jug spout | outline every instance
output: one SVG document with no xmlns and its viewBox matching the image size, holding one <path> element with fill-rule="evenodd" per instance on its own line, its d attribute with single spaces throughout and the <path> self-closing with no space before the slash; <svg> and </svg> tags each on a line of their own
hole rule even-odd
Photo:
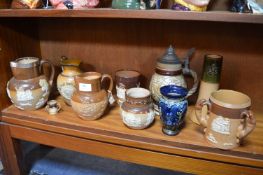
<svg viewBox="0 0 263 175">
<path fill-rule="evenodd" d="M 14 61 L 12 61 L 11 60 L 10 65 L 12 72 L 13 76 L 18 80 L 25 80 L 34 78 L 40 76 L 40 72 L 39 67 L 40 63 L 39 58 L 31 57 L 22 57 L 24 58 L 19 58 Z"/>
</svg>

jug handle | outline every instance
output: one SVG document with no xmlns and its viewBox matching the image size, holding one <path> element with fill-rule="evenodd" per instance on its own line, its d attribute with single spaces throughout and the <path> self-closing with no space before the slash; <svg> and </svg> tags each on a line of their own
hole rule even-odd
<svg viewBox="0 0 263 175">
<path fill-rule="evenodd" d="M 247 136 L 250 132 L 252 132 L 256 125 L 256 120 L 251 110 L 246 110 L 242 112 L 241 115 L 242 120 L 240 126 L 239 125 L 237 135 L 238 141 L 243 138 Z"/>
<path fill-rule="evenodd" d="M 110 83 L 109 87 L 107 91 L 110 92 L 112 92 L 113 86 L 113 81 L 112 77 L 108 74 L 103 74 L 102 77 L 101 82 L 103 82 L 105 78 L 106 78 L 110 79 Z"/>
<path fill-rule="evenodd" d="M 194 111 L 195 109 L 195 114 L 198 121 L 202 126 L 206 128 L 207 127 L 207 123 L 209 116 L 206 114 L 209 114 L 211 109 L 211 104 L 208 100 L 204 99 L 202 99 L 198 101 L 196 105 Z M 204 116 L 202 111 L 205 106 L 207 106 L 207 112 Z"/>
<path fill-rule="evenodd" d="M 49 85 L 52 86 L 54 77 L 55 70 L 53 65 L 50 61 L 46 60 L 42 59 L 44 60 L 41 60 L 40 65 L 40 72 L 42 72 L 41 69 L 42 71 L 43 64 L 48 64 L 51 68 L 51 72 L 49 80 Z"/>
<path fill-rule="evenodd" d="M 189 90 L 187 95 L 186 98 L 194 94 L 196 91 L 198 87 L 198 82 L 199 84 L 198 80 L 197 73 L 194 71 L 188 68 L 184 68 L 183 70 L 183 74 L 186 75 L 186 74 L 191 75 L 191 76 L 194 80 L 194 82 L 193 87 Z"/>
</svg>

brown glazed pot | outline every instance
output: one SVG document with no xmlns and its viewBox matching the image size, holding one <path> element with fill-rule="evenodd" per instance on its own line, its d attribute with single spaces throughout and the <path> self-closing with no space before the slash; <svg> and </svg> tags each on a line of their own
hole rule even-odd
<svg viewBox="0 0 263 175">
<path fill-rule="evenodd" d="M 39 60 L 39 58 L 31 57 L 23 57 L 11 62 L 10 65 L 14 76 L 7 84 L 7 93 L 10 99 L 14 105 L 20 109 L 25 110 L 35 110 L 41 108 L 47 102 L 48 98 L 53 81 L 54 73 L 54 69 L 53 65 L 49 62 L 45 60 Z M 41 69 L 42 65 L 46 63 L 50 65 L 51 69 L 51 74 L 50 79 L 47 79 L 45 75 L 41 75 Z"/>
<path fill-rule="evenodd" d="M 108 93 L 103 89 L 101 89 L 101 83 L 106 79 L 104 78 L 108 78 L 110 79 L 110 83 L 108 91 L 112 91 L 113 86 L 113 82 L 111 76 L 106 74 L 101 74 L 97 72 L 87 72 L 82 74 L 81 74 L 74 77 L 76 85 L 76 90 L 73 94 L 73 95 L 71 99 L 71 103 L 73 110 L 77 113 L 79 117 L 85 120 L 93 120 L 97 119 L 102 116 L 107 106 L 108 102 Z"/>
<path fill-rule="evenodd" d="M 205 127 L 205 137 L 208 142 L 216 147 L 223 149 L 231 149 L 239 146 L 241 140 L 251 132 L 252 132 L 256 125 L 256 121 L 252 113 L 249 109 L 251 105 L 251 101 L 249 97 L 242 93 L 236 91 L 230 90 L 219 90 L 212 93 L 209 99 L 209 101 L 204 99 L 199 101 L 197 104 L 196 116 L 201 125 Z M 208 109 L 208 113 L 206 114 L 202 111 L 206 105 Z"/>
<path fill-rule="evenodd" d="M 130 128 L 135 129 L 143 129 L 147 127 L 153 122 L 155 114 L 153 108 L 153 106 L 151 98 L 151 94 L 149 90 L 142 88 L 131 88 L 126 91 L 126 100 L 121 106 L 121 114 L 124 124 Z"/>
<path fill-rule="evenodd" d="M 140 85 L 139 79 L 140 75 L 140 73 L 136 71 L 132 70 L 120 70 L 115 73 L 116 86 L 116 90 L 118 99 L 118 103 L 121 105 L 125 100 L 125 94 L 126 90 L 135 87 L 139 87 Z"/>
</svg>

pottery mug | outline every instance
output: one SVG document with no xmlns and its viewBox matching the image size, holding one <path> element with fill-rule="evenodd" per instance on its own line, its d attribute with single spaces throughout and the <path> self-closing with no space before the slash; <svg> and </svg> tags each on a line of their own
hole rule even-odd
<svg viewBox="0 0 263 175">
<path fill-rule="evenodd" d="M 201 125 L 205 127 L 204 131 L 206 140 L 213 145 L 221 149 L 231 149 L 239 146 L 241 140 L 251 132 L 252 132 L 256 125 L 256 121 L 252 112 L 250 109 L 251 103 L 251 99 L 246 95 L 240 92 L 235 91 L 231 90 L 219 90 L 214 92 L 213 92 L 208 100 L 203 99 L 199 100 L 196 106 L 197 110 L 196 111 L 197 120 L 199 121 Z M 205 105 L 208 109 L 206 113 L 203 112 Z"/>
<path fill-rule="evenodd" d="M 125 100 L 125 93 L 127 89 L 138 87 L 140 86 L 139 77 L 140 77 L 140 73 L 136 71 L 132 70 L 120 70 L 115 73 L 116 84 L 117 98 L 118 98 L 117 103 L 121 105 Z"/>
</svg>

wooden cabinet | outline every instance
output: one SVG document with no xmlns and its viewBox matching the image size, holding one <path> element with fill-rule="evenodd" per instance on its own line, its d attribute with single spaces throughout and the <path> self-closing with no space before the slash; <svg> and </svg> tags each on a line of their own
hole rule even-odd
<svg viewBox="0 0 263 175">
<path fill-rule="evenodd" d="M 133 10 L 114 10 L 107 8 L 94 9 L 77 11 L 71 10 L 18 10 L 4 9 L 0 10 L 0 70 L 1 84 L 0 88 L 1 98 L 0 108 L 3 109 L 1 125 L 1 154 L 8 174 L 16 174 L 19 170 L 19 162 L 18 139 L 26 140 L 101 156 L 153 166 L 192 173 L 213 174 L 235 174 L 240 173 L 249 174 L 263 174 L 263 141 L 260 136 L 263 132 L 263 80 L 263 15 L 239 14 L 221 11 L 211 11 L 202 13 L 188 12 L 177 12 L 169 10 L 149 10 L 145 11 Z M 34 56 L 47 59 L 57 66 L 57 73 L 60 72 L 59 61 L 61 56 L 80 58 L 83 62 L 82 67 L 83 71 L 96 71 L 110 74 L 114 76 L 115 71 L 121 69 L 135 69 L 142 73 L 142 86 L 148 87 L 151 76 L 153 74 L 156 61 L 165 51 L 170 44 L 176 47 L 177 55 L 183 58 L 189 48 L 196 47 L 196 52 L 191 59 L 191 68 L 197 71 L 200 77 L 204 54 L 211 53 L 223 55 L 223 71 L 221 79 L 221 88 L 232 89 L 243 92 L 250 96 L 252 100 L 252 108 L 255 112 L 258 123 L 254 132 L 246 138 L 243 146 L 231 151 L 223 151 L 209 146 L 205 141 L 202 134 L 202 129 L 188 121 L 186 127 L 178 136 L 172 137 L 164 136 L 161 132 L 160 121 L 157 117 L 154 125 L 143 131 L 130 130 L 122 124 L 117 108 L 111 109 L 102 119 L 90 123 L 78 119 L 69 107 L 65 106 L 63 111 L 56 117 L 48 116 L 43 109 L 31 112 L 21 111 L 11 106 L 5 91 L 6 84 L 12 75 L 9 66 L 9 61 L 24 56 Z M 1 7 L 6 8 L 9 1 L 2 1 Z M 195 95 L 189 99 L 192 104 L 197 100 Z M 52 92 L 56 95 L 56 86 Z"/>
</svg>

